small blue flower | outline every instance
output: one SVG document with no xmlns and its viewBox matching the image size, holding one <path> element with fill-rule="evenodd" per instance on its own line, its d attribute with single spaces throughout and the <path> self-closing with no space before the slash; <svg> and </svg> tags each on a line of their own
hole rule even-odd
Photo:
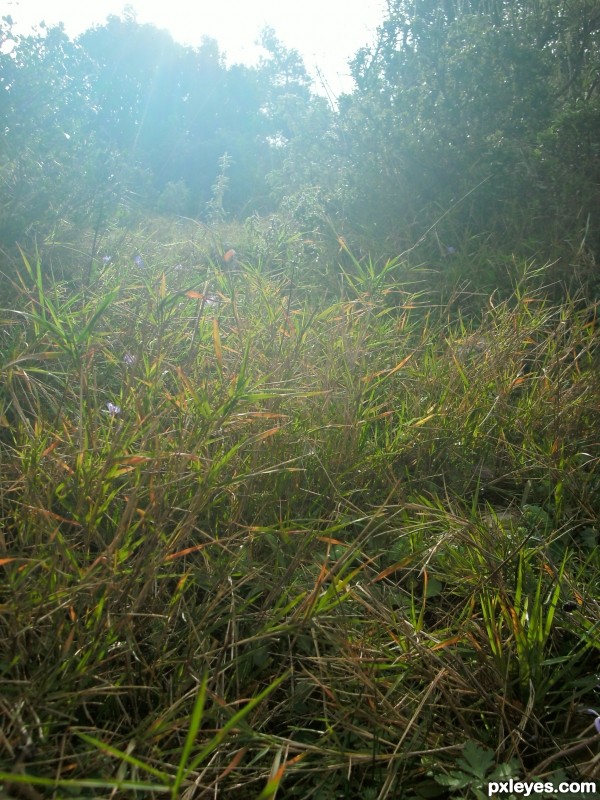
<svg viewBox="0 0 600 800">
<path fill-rule="evenodd" d="M 138 253 L 133 259 L 135 266 L 141 268 L 145 266 L 145 264 L 142 258 Z"/>
<path fill-rule="evenodd" d="M 447 248 L 446 246 L 446 255 L 453 255 L 457 253 L 456 248 L 452 246 L 448 246 Z"/>
<path fill-rule="evenodd" d="M 110 264 L 112 260 L 112 257 L 109 255 L 104 255 L 102 258 L 102 264 L 106 266 Z"/>
<path fill-rule="evenodd" d="M 133 366 L 136 362 L 136 357 L 129 353 L 126 353 L 123 359 L 124 363 L 128 366 Z"/>
<path fill-rule="evenodd" d="M 107 408 L 104 413 L 108 413 L 111 417 L 115 417 L 117 415 L 121 413 L 121 408 L 117 405 L 113 404 L 112 402 L 108 402 L 107 404 Z"/>
<path fill-rule="evenodd" d="M 585 714 L 586 713 L 595 716 L 594 725 L 596 730 L 600 735 L 600 714 L 592 708 L 588 708 L 583 710 Z"/>
</svg>

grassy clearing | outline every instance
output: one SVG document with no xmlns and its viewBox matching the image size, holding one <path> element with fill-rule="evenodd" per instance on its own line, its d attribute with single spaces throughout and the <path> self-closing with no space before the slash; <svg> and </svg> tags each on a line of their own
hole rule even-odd
<svg viewBox="0 0 600 800">
<path fill-rule="evenodd" d="M 598 520 L 600 485 L 598 334 L 595 318 L 574 299 L 554 306 L 538 288 L 541 273 L 525 275 L 506 299 L 489 298 L 476 324 L 460 317 L 452 300 L 441 307 L 399 260 L 377 266 L 355 258 L 341 241 L 340 266 L 326 268 L 327 284 L 318 290 L 316 262 L 300 261 L 318 245 L 281 231 L 250 232 L 237 258 L 223 262 L 226 245 L 206 239 L 161 245 L 156 235 L 114 237 L 109 264 L 96 259 L 60 279 L 26 256 L 7 285 L 1 317 L 0 408 L 1 729 L 2 775 L 9 796 L 71 798 L 305 798 L 480 797 L 486 781 L 497 776 L 549 780 L 598 776 L 598 741 L 590 708 L 599 708 Z"/>
</svg>

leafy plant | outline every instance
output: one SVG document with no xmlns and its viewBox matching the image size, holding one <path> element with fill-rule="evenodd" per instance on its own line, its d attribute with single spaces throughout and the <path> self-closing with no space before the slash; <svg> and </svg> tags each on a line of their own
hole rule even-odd
<svg viewBox="0 0 600 800">
<path fill-rule="evenodd" d="M 519 762 L 513 759 L 509 762 L 496 765 L 494 753 L 472 741 L 467 741 L 462 750 L 462 756 L 456 760 L 456 768 L 450 769 L 444 774 L 434 771 L 429 772 L 437 783 L 448 788 L 451 792 L 453 797 L 474 798 L 482 800 L 488 796 L 487 785 L 492 781 L 500 781 L 504 782 L 518 774 Z M 507 796 L 514 800 L 514 795 Z"/>
</svg>

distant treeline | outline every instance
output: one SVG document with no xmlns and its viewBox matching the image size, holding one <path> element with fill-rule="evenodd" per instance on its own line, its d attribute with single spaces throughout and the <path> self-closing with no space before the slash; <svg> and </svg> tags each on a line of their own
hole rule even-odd
<svg viewBox="0 0 600 800">
<path fill-rule="evenodd" d="M 98 225 L 133 206 L 194 217 L 218 219 L 275 211 L 284 198 L 308 227 L 316 217 L 334 219 L 337 229 L 388 252 L 403 252 L 434 226 L 437 250 L 491 246 L 520 247 L 534 256 L 545 248 L 567 247 L 592 259 L 598 256 L 600 192 L 600 11 L 595 0 L 444 0 L 390 0 L 374 46 L 359 51 L 353 60 L 354 92 L 331 101 L 316 93 L 299 54 L 283 47 L 269 28 L 261 35 L 265 54 L 257 66 L 226 65 L 215 40 L 207 39 L 197 48 L 181 46 L 167 32 L 137 22 L 134 16 L 112 17 L 72 42 L 61 28 L 40 29 L 29 36 L 16 35 L 10 16 L 1 23 L 0 82 L 0 178 L 2 182 L 0 237 L 5 244 L 63 221 Z"/>
</svg>

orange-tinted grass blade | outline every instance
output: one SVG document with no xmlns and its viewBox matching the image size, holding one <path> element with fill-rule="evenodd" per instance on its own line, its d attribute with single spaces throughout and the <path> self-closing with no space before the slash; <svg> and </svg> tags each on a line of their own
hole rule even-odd
<svg viewBox="0 0 600 800">
<path fill-rule="evenodd" d="M 206 545 L 206 542 L 177 552 L 166 556 L 165 561 L 170 561 L 175 559 L 203 549 Z"/>
</svg>

